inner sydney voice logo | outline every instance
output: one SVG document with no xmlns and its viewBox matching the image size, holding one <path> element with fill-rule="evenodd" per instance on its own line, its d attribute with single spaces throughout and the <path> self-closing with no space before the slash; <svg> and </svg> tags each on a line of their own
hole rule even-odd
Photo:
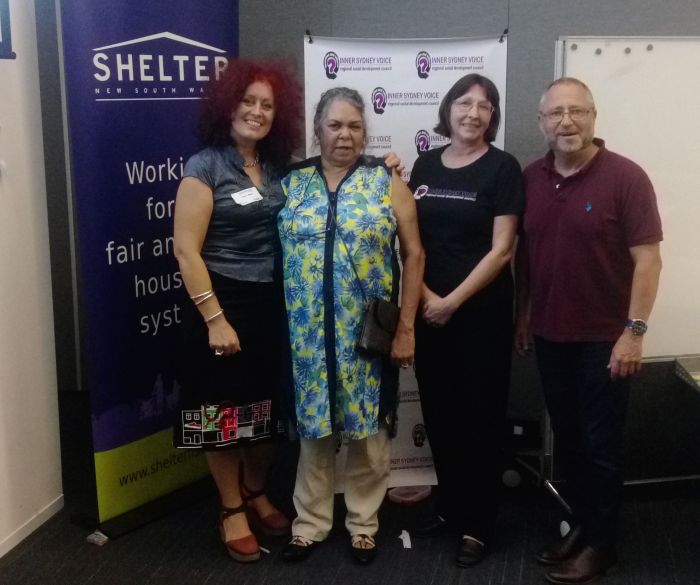
<svg viewBox="0 0 700 585">
<path fill-rule="evenodd" d="M 415 60 L 415 64 L 419 78 L 423 79 L 427 79 L 429 75 L 431 68 L 431 58 L 429 53 L 425 51 L 420 51 L 417 55 Z"/>
<path fill-rule="evenodd" d="M 418 156 L 430 150 L 431 140 L 430 134 L 425 130 L 422 129 L 417 132 L 415 136 L 414 141 Z"/>
<path fill-rule="evenodd" d="M 326 76 L 329 79 L 336 79 L 338 73 L 339 67 L 339 58 L 336 53 L 331 51 L 326 53 L 324 57 L 323 64 Z"/>
<path fill-rule="evenodd" d="M 372 93 L 372 103 L 375 114 L 383 114 L 386 108 L 388 98 L 387 93 L 384 88 L 380 87 L 376 87 Z"/>
</svg>

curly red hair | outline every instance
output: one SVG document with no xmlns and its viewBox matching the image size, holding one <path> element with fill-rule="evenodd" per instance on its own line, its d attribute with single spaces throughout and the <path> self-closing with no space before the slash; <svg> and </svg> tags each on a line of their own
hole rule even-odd
<svg viewBox="0 0 700 585">
<path fill-rule="evenodd" d="M 267 136 L 258 143 L 258 149 L 262 158 L 278 166 L 283 166 L 287 164 L 292 153 L 300 143 L 302 132 L 302 89 L 288 63 L 277 61 L 261 61 L 245 59 L 231 59 L 219 79 L 210 83 L 207 89 L 199 124 L 200 140 L 207 146 L 223 146 L 231 144 L 233 140 L 230 135 L 232 111 L 242 99 L 247 88 L 256 81 L 265 81 L 271 86 L 274 98 L 275 113 L 271 129 Z"/>
</svg>

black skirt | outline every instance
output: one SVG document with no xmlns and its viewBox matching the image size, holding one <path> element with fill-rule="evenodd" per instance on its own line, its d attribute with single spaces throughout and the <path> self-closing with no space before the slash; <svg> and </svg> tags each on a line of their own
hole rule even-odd
<svg viewBox="0 0 700 585">
<path fill-rule="evenodd" d="M 200 313 L 191 301 L 186 302 L 183 314 L 180 368 L 181 396 L 174 432 L 174 446 L 182 448 L 218 449 L 238 445 L 243 446 L 286 436 L 282 405 L 285 394 L 284 387 L 288 385 L 289 341 L 281 282 L 263 283 L 238 281 L 211 272 L 212 286 L 226 318 L 238 335 L 242 350 L 231 356 L 215 356 L 209 345 L 208 329 Z"/>
</svg>

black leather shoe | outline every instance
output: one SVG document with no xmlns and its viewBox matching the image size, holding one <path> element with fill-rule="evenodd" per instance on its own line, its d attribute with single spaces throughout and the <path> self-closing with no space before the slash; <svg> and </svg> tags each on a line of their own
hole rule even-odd
<svg viewBox="0 0 700 585">
<path fill-rule="evenodd" d="M 485 545 L 473 539 L 461 537 L 458 545 L 456 557 L 456 564 L 461 567 L 470 567 L 478 563 L 483 560 L 487 553 L 487 549 Z"/>
<path fill-rule="evenodd" d="M 448 532 L 448 523 L 440 516 L 436 516 L 413 530 L 413 536 L 420 538 L 427 538 L 441 535 Z"/>
<path fill-rule="evenodd" d="M 540 563 L 546 565 L 553 565 L 558 564 L 570 558 L 579 551 L 582 546 L 581 540 L 582 534 L 582 527 L 576 526 L 569 531 L 566 536 L 561 538 L 555 543 L 547 548 L 540 551 L 536 554 L 536 560 Z"/>
<path fill-rule="evenodd" d="M 353 558 L 358 564 L 365 565 L 369 564 L 375 559 L 377 552 L 377 547 L 374 538 L 370 536 L 362 534 L 352 535 L 351 542 L 351 553 Z"/>
<path fill-rule="evenodd" d="M 583 585 L 591 582 L 601 576 L 616 563 L 617 558 L 614 551 L 605 552 L 597 550 L 589 546 L 585 546 L 579 553 L 563 563 L 558 567 L 545 575 L 548 582 L 560 585 Z"/>
<path fill-rule="evenodd" d="M 293 536 L 291 540 L 284 548 L 282 552 L 282 557 L 285 562 L 298 562 L 306 559 L 321 542 L 312 541 L 303 537 L 297 536 Z"/>
</svg>

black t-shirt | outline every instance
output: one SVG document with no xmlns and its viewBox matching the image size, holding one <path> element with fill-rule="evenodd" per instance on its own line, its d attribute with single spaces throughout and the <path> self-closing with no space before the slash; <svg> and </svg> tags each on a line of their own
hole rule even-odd
<svg viewBox="0 0 700 585">
<path fill-rule="evenodd" d="M 441 296 L 447 295 L 463 281 L 492 247 L 494 217 L 501 215 L 520 215 L 525 207 L 520 164 L 513 156 L 492 146 L 483 156 L 467 166 L 454 169 L 445 167 L 440 157 L 447 146 L 425 152 L 414 164 L 409 185 L 416 200 L 420 232 L 426 256 L 424 281 L 429 288 Z M 513 289 L 508 266 L 497 278 L 471 300 L 492 301 L 509 299 Z"/>
</svg>

